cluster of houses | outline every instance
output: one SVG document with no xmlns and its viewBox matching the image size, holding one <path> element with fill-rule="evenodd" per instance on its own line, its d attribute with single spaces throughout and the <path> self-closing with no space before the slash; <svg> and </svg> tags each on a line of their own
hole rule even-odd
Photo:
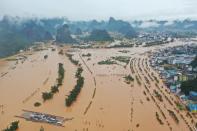
<svg viewBox="0 0 197 131">
<path fill-rule="evenodd" d="M 150 62 L 153 68 L 158 71 L 158 72 L 166 85 L 171 91 L 172 92 L 178 95 L 188 107 L 191 112 L 197 112 L 197 92 L 191 91 L 188 96 L 184 95 L 181 91 L 181 84 L 182 82 L 195 79 L 197 76 L 197 67 L 193 68 L 190 64 L 195 58 L 197 54 L 197 44 L 192 43 L 194 44 L 190 44 L 176 47 L 161 49 L 155 52 L 152 56 Z"/>
<path fill-rule="evenodd" d="M 144 46 L 150 46 L 155 45 L 168 43 L 173 41 L 173 38 L 168 34 L 161 32 L 153 32 L 149 33 L 143 32 L 145 33 L 141 33 L 138 38 L 137 41 L 137 43 L 140 43 Z"/>
</svg>

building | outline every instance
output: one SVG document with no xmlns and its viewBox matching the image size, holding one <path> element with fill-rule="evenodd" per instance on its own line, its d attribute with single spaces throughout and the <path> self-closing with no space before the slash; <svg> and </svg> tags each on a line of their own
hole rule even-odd
<svg viewBox="0 0 197 131">
<path fill-rule="evenodd" d="M 193 113 L 197 113 L 197 104 L 189 104 L 188 106 L 189 110 Z"/>
</svg>

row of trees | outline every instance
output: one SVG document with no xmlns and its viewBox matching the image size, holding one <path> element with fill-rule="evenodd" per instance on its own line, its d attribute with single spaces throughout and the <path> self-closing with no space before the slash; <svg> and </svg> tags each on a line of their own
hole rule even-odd
<svg viewBox="0 0 197 131">
<path fill-rule="evenodd" d="M 64 75 L 65 69 L 64 71 L 63 64 L 61 63 L 59 63 L 58 76 L 57 81 L 57 85 L 56 83 L 53 87 L 52 85 L 51 88 L 50 92 L 43 92 L 42 95 L 43 100 L 45 101 L 53 98 L 53 95 L 58 92 L 59 92 L 59 88 L 62 84 L 63 83 Z"/>
<path fill-rule="evenodd" d="M 105 65 L 117 64 L 117 62 L 110 59 L 106 60 L 104 60 L 97 63 L 100 65 L 104 65 L 107 64 Z"/>
<path fill-rule="evenodd" d="M 65 100 L 65 104 L 67 107 L 71 106 L 74 101 L 76 101 L 77 97 L 81 90 L 84 84 L 84 77 L 81 76 L 81 75 L 83 71 L 82 67 L 80 67 L 76 70 L 78 71 L 76 72 L 75 76 L 77 79 L 77 83 L 72 91 L 71 91 L 69 95 Z"/>
<path fill-rule="evenodd" d="M 70 54 L 67 53 L 66 55 L 69 59 L 71 62 L 72 63 L 75 65 L 78 65 L 79 63 L 79 61 L 73 59 L 72 56 L 74 55 Z"/>
</svg>

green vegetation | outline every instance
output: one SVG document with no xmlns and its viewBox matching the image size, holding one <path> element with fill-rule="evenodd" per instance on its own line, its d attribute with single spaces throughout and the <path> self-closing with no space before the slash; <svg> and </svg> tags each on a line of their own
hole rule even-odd
<svg viewBox="0 0 197 131">
<path fill-rule="evenodd" d="M 43 92 L 42 95 L 43 100 L 45 101 L 53 98 L 53 93 L 51 92 Z"/>
<path fill-rule="evenodd" d="M 141 86 L 141 83 L 139 78 L 136 74 L 136 80 L 139 86 L 140 84 Z"/>
<path fill-rule="evenodd" d="M 131 51 L 125 50 L 121 50 L 117 52 L 125 53 L 129 53 Z"/>
<path fill-rule="evenodd" d="M 157 77 L 153 75 L 153 77 L 158 84 L 159 82 L 159 81 Z"/>
<path fill-rule="evenodd" d="M 38 107 L 42 104 L 39 102 L 35 102 L 34 105 L 36 107 Z"/>
<path fill-rule="evenodd" d="M 162 97 L 160 93 L 159 95 L 159 92 L 155 90 L 154 89 L 154 93 L 156 97 L 157 97 L 159 101 L 163 102 L 163 98 Z"/>
<path fill-rule="evenodd" d="M 55 47 L 54 49 L 53 47 L 51 51 L 56 51 Z"/>
<path fill-rule="evenodd" d="M 48 57 L 48 55 L 44 55 L 44 59 L 47 59 Z"/>
<path fill-rule="evenodd" d="M 71 62 L 72 63 L 75 65 L 79 65 L 79 61 L 73 59 L 72 56 L 74 55 L 70 54 L 67 53 L 66 55 L 69 59 Z"/>
<path fill-rule="evenodd" d="M 81 77 L 81 74 L 83 71 L 82 67 L 79 67 L 77 70 L 76 74 L 75 75 L 76 79 L 77 78 Z"/>
<path fill-rule="evenodd" d="M 61 86 L 64 78 L 64 74 L 65 70 L 64 71 L 63 64 L 61 63 L 59 63 L 58 76 L 57 82 L 58 80 L 58 86 Z"/>
<path fill-rule="evenodd" d="M 185 106 L 179 103 L 180 102 L 175 102 L 176 105 L 179 110 L 185 110 Z"/>
<path fill-rule="evenodd" d="M 4 131 L 15 131 L 19 128 L 18 123 L 19 125 L 19 121 L 16 121 L 12 122 L 10 126 L 3 130 Z"/>
<path fill-rule="evenodd" d="M 181 87 L 181 91 L 187 95 L 188 95 L 190 91 L 197 91 L 197 78 L 193 80 L 187 80 L 189 81 L 182 82 Z"/>
<path fill-rule="evenodd" d="M 137 129 L 140 125 L 138 124 L 136 124 Z"/>
<path fill-rule="evenodd" d="M 81 76 L 81 74 L 83 71 L 82 67 L 80 67 L 76 70 L 78 71 L 76 72 L 75 76 L 77 79 L 77 83 L 74 88 L 70 93 L 69 95 L 65 100 L 65 104 L 67 107 L 71 106 L 74 101 L 76 101 L 77 97 L 81 90 L 84 84 L 84 77 Z"/>
<path fill-rule="evenodd" d="M 100 65 L 104 65 L 104 64 L 108 65 L 113 64 L 118 64 L 114 61 L 109 59 L 108 60 L 104 60 L 97 63 Z"/>
<path fill-rule="evenodd" d="M 89 54 L 82 54 L 82 57 L 91 57 L 91 53 L 87 53 Z"/>
<path fill-rule="evenodd" d="M 6 58 L 6 61 L 17 61 L 19 59 L 15 58 Z"/>
<path fill-rule="evenodd" d="M 58 54 L 63 55 L 64 53 L 62 49 L 58 52 Z"/>
<path fill-rule="evenodd" d="M 21 19 L 20 20 L 13 17 L 6 16 L 5 15 L 1 21 L 0 19 L 0 57 L 4 57 L 12 55 L 16 53 L 21 50 L 24 50 L 31 46 L 35 42 L 39 42 L 43 41 L 52 40 L 53 39 L 51 34 L 48 30 L 48 28 L 46 28 L 40 25 L 37 20 L 32 20 L 34 19 L 29 20 L 25 20 L 25 21 Z"/>
<path fill-rule="evenodd" d="M 57 29 L 56 38 L 56 42 L 63 43 L 75 43 L 76 41 L 76 40 L 72 38 L 71 33 L 69 27 L 69 25 L 65 24 L 61 26 Z"/>
<path fill-rule="evenodd" d="M 44 129 L 42 125 L 40 128 L 40 131 L 44 131 Z"/>
<path fill-rule="evenodd" d="M 122 62 L 128 64 L 130 60 L 130 57 L 126 56 L 117 56 L 115 57 L 110 57 L 113 59 L 117 61 Z"/>
<path fill-rule="evenodd" d="M 156 118 L 161 125 L 163 125 L 164 124 L 160 118 L 158 113 L 156 111 Z"/>
<path fill-rule="evenodd" d="M 175 121 L 178 125 L 179 121 L 176 115 L 173 111 L 169 110 L 168 111 L 170 115 Z"/>
<path fill-rule="evenodd" d="M 197 55 L 193 61 L 192 61 L 190 65 L 194 68 L 197 67 Z"/>
<path fill-rule="evenodd" d="M 133 81 L 134 81 L 134 79 L 130 74 L 126 76 L 124 76 L 124 78 L 126 83 L 129 84 Z"/>
<path fill-rule="evenodd" d="M 59 92 L 59 88 L 58 90 L 59 87 L 56 85 L 55 85 L 51 87 L 51 93 L 55 94 L 55 93 Z"/>
<path fill-rule="evenodd" d="M 87 40 L 94 41 L 113 41 L 113 39 L 108 33 L 106 30 L 94 29 L 91 33 L 90 35 L 87 39 Z"/>
<path fill-rule="evenodd" d="M 43 100 L 45 101 L 53 98 L 53 95 L 58 92 L 59 92 L 59 87 L 62 85 L 64 77 L 65 69 L 64 71 L 63 65 L 64 64 L 60 63 L 59 62 L 58 67 L 59 65 L 58 72 L 57 84 L 56 84 L 53 86 L 51 86 L 51 91 L 49 92 L 43 92 L 42 95 Z"/>
<path fill-rule="evenodd" d="M 147 44 L 143 46 L 145 47 L 156 46 L 154 45 L 158 46 L 156 45 L 161 45 L 169 43 L 168 41 L 160 40 L 159 41 L 155 41 L 146 43 Z"/>
</svg>

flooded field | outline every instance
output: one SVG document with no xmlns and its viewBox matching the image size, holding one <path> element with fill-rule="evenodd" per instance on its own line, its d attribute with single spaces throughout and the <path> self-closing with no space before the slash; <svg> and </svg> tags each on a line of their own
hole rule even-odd
<svg viewBox="0 0 197 131">
<path fill-rule="evenodd" d="M 63 131 L 67 130 L 72 131 L 143 131 L 188 131 L 193 130 L 194 125 L 193 121 L 197 121 L 197 119 L 189 115 L 187 111 L 179 111 L 175 104 L 175 102 L 180 100 L 167 89 L 158 75 L 149 65 L 149 54 L 156 49 L 183 44 L 183 42 L 178 41 L 164 46 L 144 47 L 102 49 L 72 49 L 69 47 L 61 47 L 63 50 L 63 55 L 59 54 L 60 47 L 52 46 L 57 50 L 53 51 L 49 47 L 45 50 L 33 52 L 32 54 L 25 54 L 25 59 L 15 60 L 6 60 L 4 59 L 0 61 L 0 129 L 6 128 L 12 121 L 19 120 L 19 131 L 39 131 L 42 126 L 47 131 Z M 73 118 L 73 119 L 65 122 L 62 127 L 51 125 L 51 124 L 28 121 L 15 117 L 23 113 L 23 110 L 29 110 L 63 117 L 64 118 Z M 65 107 L 65 100 L 68 96 L 76 84 L 76 79 L 75 74 L 77 70 L 78 66 L 73 64 L 65 54 L 66 53 L 72 54 L 72 59 L 79 61 L 83 70 L 82 75 L 84 78 L 84 84 L 75 102 L 69 107 Z M 42 98 L 42 92 L 50 91 L 51 86 L 53 86 L 58 76 L 58 63 L 63 63 L 65 71 L 63 85 L 59 87 L 59 92 L 55 94 L 52 99 L 44 102 Z M 124 76 L 131 75 L 135 80 L 126 84 Z M 42 103 L 38 108 L 34 106 L 35 102 Z M 106 61 L 107 59 L 109 63 L 99 64 L 99 62 Z M 48 58 L 43 58 L 46 54 Z M 110 64 L 110 60 L 115 62 Z M 127 58 L 126 60 L 122 58 Z"/>
</svg>

